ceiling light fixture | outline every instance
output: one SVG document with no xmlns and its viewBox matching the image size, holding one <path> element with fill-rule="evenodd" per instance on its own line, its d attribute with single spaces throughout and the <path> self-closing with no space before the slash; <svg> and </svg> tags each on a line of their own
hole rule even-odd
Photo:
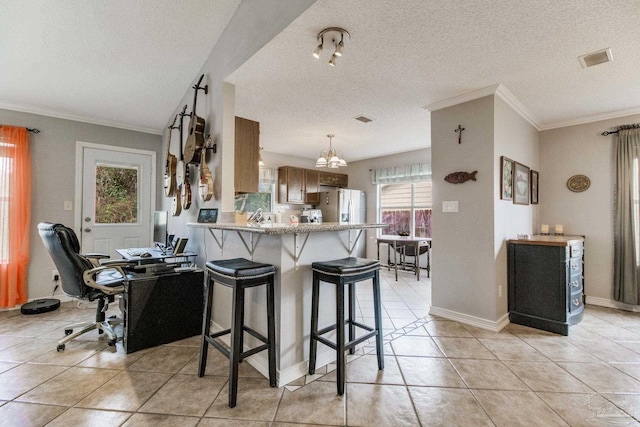
<svg viewBox="0 0 640 427">
<path fill-rule="evenodd" d="M 343 158 L 339 157 L 337 151 L 333 149 L 332 144 L 332 138 L 335 136 L 332 134 L 328 134 L 327 136 L 330 140 L 330 147 L 328 152 L 323 151 L 319 157 L 316 162 L 316 167 L 322 167 L 335 168 L 347 166 L 347 162 Z"/>
<path fill-rule="evenodd" d="M 337 57 L 341 57 L 343 55 L 343 51 L 345 39 L 345 33 L 350 40 L 350 35 L 348 31 L 342 28 L 336 27 L 329 27 L 320 32 L 317 37 L 318 45 L 312 55 L 317 59 L 320 58 L 323 48 L 325 38 L 331 41 L 335 47 L 335 49 L 329 61 L 329 65 L 335 66 Z"/>
</svg>

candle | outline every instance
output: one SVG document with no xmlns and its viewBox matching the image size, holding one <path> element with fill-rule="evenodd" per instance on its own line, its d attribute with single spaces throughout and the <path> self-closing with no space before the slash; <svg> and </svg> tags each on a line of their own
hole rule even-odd
<svg viewBox="0 0 640 427">
<path fill-rule="evenodd" d="M 549 225 L 547 224 L 542 224 L 541 227 L 541 234 L 544 235 L 548 235 L 549 233 Z"/>
<path fill-rule="evenodd" d="M 563 235 L 563 225 L 559 224 L 556 224 L 555 227 L 555 234 L 558 235 Z"/>
</svg>

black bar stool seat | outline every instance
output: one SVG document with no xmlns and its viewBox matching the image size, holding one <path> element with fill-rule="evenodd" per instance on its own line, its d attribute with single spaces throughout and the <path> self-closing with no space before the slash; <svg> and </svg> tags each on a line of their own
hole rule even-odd
<svg viewBox="0 0 640 427">
<path fill-rule="evenodd" d="M 309 369 L 309 374 L 315 374 L 317 350 L 317 343 L 320 342 L 337 351 L 337 387 L 338 395 L 343 395 L 346 377 L 345 352 L 348 349 L 351 355 L 355 352 L 355 346 L 375 336 L 376 340 L 376 350 L 379 370 L 384 369 L 384 361 L 382 317 L 379 276 L 380 261 L 351 257 L 343 259 L 312 263 L 313 279 Z M 373 282 L 373 287 L 375 326 L 365 325 L 355 320 L 355 283 L 371 279 Z M 318 330 L 319 295 L 320 281 L 336 285 L 336 323 Z M 336 343 L 332 342 L 321 336 L 336 329 Z M 348 317 L 345 321 L 345 300 L 344 285 L 348 285 Z M 355 327 L 363 329 L 368 332 L 358 338 L 355 337 Z M 348 325 L 348 342 L 345 342 L 345 325 Z"/>
<path fill-rule="evenodd" d="M 230 360 L 229 373 L 229 407 L 236 407 L 238 372 L 238 365 L 244 358 L 268 349 L 269 379 L 271 388 L 276 386 L 276 370 L 275 329 L 274 302 L 274 285 L 275 269 L 273 265 L 254 262 L 243 258 L 211 261 L 206 263 L 208 276 L 205 300 L 205 310 L 203 320 L 202 340 L 198 374 L 201 378 L 205 374 L 208 346 L 210 344 L 220 351 Z M 262 285 L 267 285 L 267 337 L 244 324 L 244 299 L 245 289 Z M 213 287 L 216 282 L 233 289 L 233 296 L 231 328 L 211 334 L 210 329 L 212 314 L 212 307 Z M 243 352 L 243 335 L 245 331 L 265 344 Z M 231 343 L 229 349 L 215 339 L 230 333 Z"/>
</svg>

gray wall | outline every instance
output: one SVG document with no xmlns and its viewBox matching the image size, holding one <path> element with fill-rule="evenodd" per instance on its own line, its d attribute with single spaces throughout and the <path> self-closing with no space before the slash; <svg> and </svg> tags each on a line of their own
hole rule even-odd
<svg viewBox="0 0 640 427">
<path fill-rule="evenodd" d="M 372 184 L 371 174 L 371 170 L 411 164 L 424 163 L 431 164 L 431 151 L 426 145 L 424 149 L 401 153 L 354 162 L 350 162 L 346 172 L 349 176 L 349 188 L 361 190 L 365 191 L 367 195 L 367 216 L 366 221 L 372 223 L 377 222 L 377 190 L 376 185 Z M 366 230 L 366 257 L 375 259 L 377 256 L 377 247 L 376 242 L 377 232 L 373 230 Z M 422 257 L 420 262 L 425 262 Z"/>
<path fill-rule="evenodd" d="M 537 230 L 540 224 L 563 224 L 566 234 L 585 235 L 585 292 L 587 296 L 587 303 L 638 310 L 638 306 L 625 306 L 613 300 L 613 221 L 615 174 L 615 135 L 601 136 L 601 132 L 622 124 L 636 123 L 640 122 L 640 115 L 631 116 L 548 130 L 540 133 L 540 213 Z M 586 192 L 574 193 L 567 188 L 567 179 L 576 174 L 584 174 L 590 178 L 591 186 Z"/>
<path fill-rule="evenodd" d="M 37 232 L 37 224 L 42 221 L 57 222 L 73 227 L 76 206 L 71 212 L 63 210 L 63 201 L 75 201 L 76 141 L 156 151 L 156 166 L 157 174 L 161 177 L 164 170 L 164 157 L 161 153 L 161 139 L 159 135 L 155 135 L 74 121 L 0 109 L 0 124 L 40 129 L 40 134 L 30 134 L 30 144 L 32 163 L 32 200 L 30 264 L 28 282 L 29 300 L 47 297 L 51 297 L 54 285 L 51 279 L 51 272 L 55 267 L 44 247 Z M 56 295 L 62 295 L 61 290 L 57 290 Z"/>
<path fill-rule="evenodd" d="M 217 145 L 217 153 L 208 155 L 207 162 L 214 179 L 214 199 L 204 203 L 194 194 L 193 203 L 190 210 L 182 212 L 179 217 L 169 217 L 169 231 L 179 236 L 190 238 L 187 248 L 201 254 L 198 258 L 198 263 L 203 266 L 206 255 L 219 253 L 215 244 L 200 230 L 195 230 L 186 225 L 190 222 L 195 222 L 199 207 L 216 207 L 220 209 L 222 205 L 221 197 L 233 192 L 232 174 L 227 173 L 234 168 L 233 161 L 222 161 L 233 147 L 233 133 L 229 128 L 232 122 L 224 118 L 233 118 L 233 100 L 224 99 L 224 79 L 272 39 L 312 4 L 315 0 L 301 0 L 294 2 L 287 2 L 276 0 L 243 0 L 204 65 L 191 82 L 184 82 L 186 93 L 171 116 L 167 118 L 167 125 L 172 121 L 173 115 L 182 110 L 183 105 L 188 104 L 187 112 L 191 112 L 193 100 L 193 92 L 191 88 L 197 81 L 201 74 L 206 74 L 202 84 L 209 84 L 209 95 L 200 92 L 197 113 L 206 120 L 205 136 L 212 134 Z M 172 199 L 161 197 L 160 208 L 164 210 L 170 210 Z M 198 168 L 191 166 L 193 184 L 197 178 Z M 173 152 L 177 152 L 177 137 L 174 137 Z M 187 129 L 188 120 L 184 120 Z"/>
<path fill-rule="evenodd" d="M 434 313 L 439 314 L 479 326 L 498 329 L 506 322 L 507 306 L 505 238 L 515 238 L 517 233 L 530 233 L 533 229 L 534 207 L 517 205 L 499 199 L 500 156 L 504 155 L 535 169 L 538 163 L 538 136 L 536 130 L 500 98 L 492 95 L 432 112 L 433 226 L 434 249 L 433 254 L 432 304 Z M 443 178 L 450 173 L 459 171 L 470 172 L 477 170 L 477 180 L 459 184 L 446 183 Z M 446 213 L 442 211 L 442 201 L 459 201 L 459 213 Z M 459 124 L 465 128 L 461 145 L 454 131 Z"/>
</svg>

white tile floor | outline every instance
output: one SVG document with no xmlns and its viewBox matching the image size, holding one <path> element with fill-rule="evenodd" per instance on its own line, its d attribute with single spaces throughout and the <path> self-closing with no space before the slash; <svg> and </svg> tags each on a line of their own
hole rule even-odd
<svg viewBox="0 0 640 427">
<path fill-rule="evenodd" d="M 373 348 L 364 346 L 348 363 L 346 395 L 337 397 L 332 366 L 312 378 L 304 378 L 282 388 L 270 388 L 267 380 L 247 363 L 241 365 L 237 408 L 227 407 L 227 360 L 216 351 L 210 351 L 206 377 L 196 376 L 199 337 L 126 355 L 120 346 L 110 347 L 94 333 L 68 344 L 65 352 L 55 352 L 55 345 L 66 323 L 93 317 L 93 310 L 68 304 L 55 312 L 28 317 L 13 311 L 0 312 L 0 426 L 250 426 L 336 425 L 359 426 L 462 426 L 573 425 L 577 426 L 640 425 L 640 314 L 587 306 L 583 322 L 571 328 L 569 338 L 512 324 L 498 334 L 428 315 L 430 296 L 430 280 L 423 276 L 419 282 L 409 272 L 401 272 L 398 282 L 383 269 L 384 324 L 386 329 L 385 370 L 378 371 Z M 373 316 L 369 290 L 359 289 L 358 313 L 366 320 Z"/>
</svg>

